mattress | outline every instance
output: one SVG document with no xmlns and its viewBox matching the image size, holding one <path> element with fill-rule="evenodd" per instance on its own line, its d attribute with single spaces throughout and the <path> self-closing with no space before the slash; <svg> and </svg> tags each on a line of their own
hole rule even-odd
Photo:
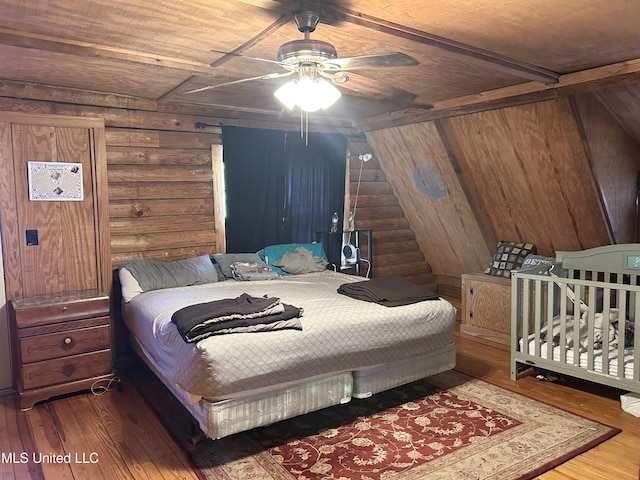
<svg viewBox="0 0 640 480">
<path fill-rule="evenodd" d="M 330 271 L 285 277 L 276 280 L 244 282 L 228 281 L 198 286 L 167 289 L 140 294 L 124 307 L 125 322 L 136 339 L 144 348 L 155 365 L 160 375 L 198 399 L 221 400 L 257 395 L 297 384 L 392 362 L 401 362 L 451 346 L 455 321 L 455 308 L 445 300 L 432 300 L 391 308 L 337 294 L 336 289 L 345 282 L 363 281 L 361 278 Z M 211 336 L 192 345 L 184 341 L 171 321 L 171 315 L 180 308 L 193 304 L 238 296 L 242 294 L 274 296 L 304 310 L 301 331 L 291 330 Z"/>
</svg>

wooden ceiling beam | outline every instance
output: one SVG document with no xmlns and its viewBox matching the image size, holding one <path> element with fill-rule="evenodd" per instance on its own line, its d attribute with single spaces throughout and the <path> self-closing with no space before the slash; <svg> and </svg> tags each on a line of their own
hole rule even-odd
<svg viewBox="0 0 640 480">
<path fill-rule="evenodd" d="M 551 85 L 542 85 L 537 82 L 530 82 L 436 102 L 431 110 L 423 110 L 412 108 L 408 108 L 356 121 L 357 127 L 363 131 L 370 131 L 389 127 L 421 122 L 510 106 L 600 90 L 640 82 L 640 58 L 573 73 L 560 76 L 558 83 Z"/>
<path fill-rule="evenodd" d="M 0 97 L 9 97 L 53 102 L 67 104 L 86 105 L 137 110 L 156 111 L 158 107 L 157 102 L 151 99 L 110 93 L 98 92 L 72 88 L 4 80 L 0 80 Z"/>
<path fill-rule="evenodd" d="M 253 46 L 279 29 L 291 20 L 291 15 L 283 14 L 274 22 L 265 29 L 243 44 L 235 49 L 231 52 L 219 52 L 212 50 L 217 53 L 221 53 L 223 55 L 209 65 L 213 69 L 235 57 L 242 56 L 241 54 Z M 162 101 L 170 98 L 172 94 L 180 90 L 198 77 L 194 74 L 167 91 L 156 100 Z"/>
<path fill-rule="evenodd" d="M 521 78 L 546 84 L 558 83 L 559 74 L 555 72 L 508 57 L 436 35 L 417 30 L 410 27 L 344 8 L 337 5 L 332 5 L 328 7 L 335 12 L 335 17 L 341 20 L 355 24 L 378 31 L 448 51 L 454 54 L 464 56 L 467 60 L 479 65 Z"/>
<path fill-rule="evenodd" d="M 232 51 L 227 53 L 222 52 L 223 56 L 211 63 L 210 67 L 216 67 L 232 58 L 240 56 L 246 51 L 273 33 L 292 20 L 292 15 L 288 14 L 283 14 L 274 22 L 265 29 L 243 44 Z"/>
<path fill-rule="evenodd" d="M 179 70 L 192 73 L 215 74 L 215 70 L 208 64 L 161 56 L 130 50 L 113 48 L 80 42 L 75 42 L 63 39 L 8 29 L 0 27 L 0 44 L 8 45 L 23 48 L 82 57 L 88 57 L 106 59 L 139 64 L 151 65 L 155 67 Z"/>
</svg>

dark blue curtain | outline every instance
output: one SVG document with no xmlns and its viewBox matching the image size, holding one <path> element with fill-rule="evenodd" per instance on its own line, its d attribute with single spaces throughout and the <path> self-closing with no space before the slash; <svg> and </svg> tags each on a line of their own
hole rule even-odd
<svg viewBox="0 0 640 480">
<path fill-rule="evenodd" d="M 328 231 L 333 212 L 338 212 L 342 221 L 346 159 L 346 137 L 339 134 L 309 133 L 308 140 L 301 138 L 299 133 L 230 127 L 223 127 L 223 155 L 226 191 L 226 231 L 228 252 L 253 252 L 272 244 L 298 242 L 305 243 L 321 239 L 315 232 Z"/>
<path fill-rule="evenodd" d="M 282 230 L 286 165 L 284 151 L 285 137 L 283 132 L 235 127 L 223 127 L 223 155 L 226 205 L 226 232 L 227 252 L 255 252 L 267 244 L 283 243 L 285 236 Z"/>
</svg>

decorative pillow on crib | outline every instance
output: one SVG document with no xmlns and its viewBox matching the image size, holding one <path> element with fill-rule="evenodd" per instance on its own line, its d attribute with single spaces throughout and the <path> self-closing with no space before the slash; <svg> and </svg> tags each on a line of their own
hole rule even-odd
<svg viewBox="0 0 640 480">
<path fill-rule="evenodd" d="M 524 269 L 528 269 L 536 267 L 540 267 L 535 270 L 530 271 L 529 273 L 540 275 L 549 275 L 550 268 L 557 260 L 553 257 L 549 257 L 531 254 L 526 257 L 523 262 L 521 268 Z"/>
<path fill-rule="evenodd" d="M 299 247 L 292 251 L 286 252 L 280 259 L 272 263 L 272 265 L 282 268 L 286 273 L 294 274 L 299 274 L 315 272 L 322 272 L 326 269 L 328 262 L 322 258 L 313 254 L 311 251 L 303 247 Z"/>
<path fill-rule="evenodd" d="M 234 278 L 231 266 L 234 263 L 238 262 L 251 263 L 267 266 L 257 253 L 215 253 L 213 256 L 226 278 L 230 279 Z"/>
<path fill-rule="evenodd" d="M 536 248 L 532 243 L 504 241 L 499 241 L 491 262 L 484 272 L 486 274 L 510 278 L 510 271 L 521 268 L 524 260 L 527 256 L 536 253 Z"/>
<path fill-rule="evenodd" d="M 133 260 L 126 262 L 119 267 L 119 277 L 124 302 L 128 302 L 137 295 L 143 292 L 167 288 L 197 285 L 218 282 L 218 276 L 215 268 L 208 255 L 170 262 L 150 260 Z"/>
<path fill-rule="evenodd" d="M 285 253 L 294 251 L 300 247 L 304 248 L 312 252 L 312 254 L 328 262 L 328 259 L 323 247 L 322 243 L 291 243 L 289 244 L 278 244 L 265 247 L 257 252 L 261 259 L 273 268 L 273 270 L 282 275 L 288 275 L 292 274 L 274 264 L 282 258 Z"/>
</svg>

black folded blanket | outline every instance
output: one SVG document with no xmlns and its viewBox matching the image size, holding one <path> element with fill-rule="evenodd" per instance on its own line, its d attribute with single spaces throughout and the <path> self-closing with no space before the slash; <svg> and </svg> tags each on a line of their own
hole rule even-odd
<svg viewBox="0 0 640 480">
<path fill-rule="evenodd" d="M 337 292 L 359 300 L 377 303 L 389 307 L 405 305 L 427 300 L 439 299 L 439 295 L 421 286 L 412 283 L 405 278 L 398 275 L 399 276 L 382 277 L 360 282 L 341 284 Z"/>
<path fill-rule="evenodd" d="M 188 306 L 178 310 L 172 315 L 172 321 L 177 327 L 184 340 L 189 343 L 196 342 L 212 335 L 234 333 L 268 331 L 284 329 L 302 329 L 299 318 L 302 314 L 302 309 L 289 305 L 281 303 L 279 298 L 273 297 L 253 297 L 245 293 L 238 297 L 224 299 Z"/>
</svg>

